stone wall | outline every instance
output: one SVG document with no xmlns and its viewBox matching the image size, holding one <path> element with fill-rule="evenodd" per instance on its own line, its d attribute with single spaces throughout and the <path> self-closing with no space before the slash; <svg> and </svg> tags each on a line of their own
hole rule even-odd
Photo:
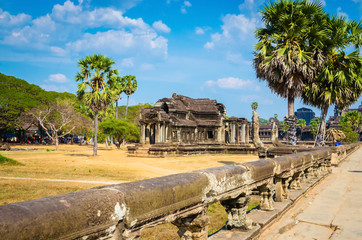
<svg viewBox="0 0 362 240">
<path fill-rule="evenodd" d="M 178 227 L 181 239 L 207 239 L 207 227 L 210 220 L 207 214 L 208 205 L 220 201 L 227 211 L 229 219 L 227 223 L 227 229 L 236 228 L 247 233 L 255 230 L 260 224 L 254 224 L 245 210 L 251 194 L 258 193 L 261 202 L 260 209 L 267 211 L 274 211 L 275 201 L 283 202 L 290 198 L 290 192 L 294 189 L 300 189 L 303 182 L 309 182 L 319 178 L 329 172 L 333 160 L 335 165 L 360 146 L 357 143 L 333 148 L 324 148 L 240 164 L 231 165 L 133 182 L 106 186 L 57 196 L 10 204 L 0 206 L 0 236 L 4 239 L 138 239 L 142 229 L 164 223 L 171 222 Z"/>
</svg>

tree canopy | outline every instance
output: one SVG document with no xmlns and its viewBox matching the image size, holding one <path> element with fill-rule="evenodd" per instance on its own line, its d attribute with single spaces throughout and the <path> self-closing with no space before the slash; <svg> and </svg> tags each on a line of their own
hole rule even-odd
<svg viewBox="0 0 362 240">
<path fill-rule="evenodd" d="M 75 95 L 67 92 L 62 93 L 51 91 L 47 91 L 34 84 L 30 84 L 26 81 L 12 76 L 8 76 L 0 73 L 0 132 L 12 129 L 17 130 L 21 130 L 24 123 L 28 123 L 23 114 L 35 107 L 44 106 L 54 102 L 58 99 L 71 99 L 76 109 L 80 109 L 80 104 Z"/>
</svg>

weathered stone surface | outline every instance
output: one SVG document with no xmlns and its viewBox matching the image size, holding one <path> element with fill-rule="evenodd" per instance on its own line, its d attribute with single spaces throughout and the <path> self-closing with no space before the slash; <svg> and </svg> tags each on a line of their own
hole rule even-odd
<svg viewBox="0 0 362 240">
<path fill-rule="evenodd" d="M 276 166 L 273 160 L 269 159 L 265 160 L 260 160 L 244 163 L 240 165 L 244 166 L 251 171 L 251 178 L 255 181 L 259 181 L 268 178 L 272 177 L 274 175 Z"/>
<path fill-rule="evenodd" d="M 223 201 L 221 201 L 221 203 L 225 208 L 226 211 L 228 215 L 228 220 L 226 226 L 227 229 L 231 229 L 235 228 L 246 231 L 252 229 L 252 221 L 248 218 L 247 214 L 247 210 L 248 206 L 247 205 L 250 200 L 249 196 L 242 195 L 242 196 L 236 198 Z"/>
<path fill-rule="evenodd" d="M 206 191 L 205 200 L 207 202 L 212 202 L 238 196 L 243 190 L 244 192 L 247 187 L 252 181 L 250 173 L 244 166 L 240 165 L 228 165 L 225 166 L 207 169 L 196 171 L 205 175 L 209 180 L 209 185 Z M 236 189 L 240 189 L 239 192 L 231 192 Z"/>
<path fill-rule="evenodd" d="M 183 208 L 198 204 L 203 200 L 205 189 L 210 185 L 207 177 L 200 173 L 192 172 L 194 173 L 187 173 L 177 174 L 134 182 L 127 183 L 108 186 L 107 188 L 115 189 L 123 193 L 127 210 L 127 214 L 124 222 L 127 228 L 141 225 L 146 222 L 156 218 L 171 214 L 176 211 Z"/>
<path fill-rule="evenodd" d="M 10 204 L 0 206 L 0 239 L 47 239 L 74 239 L 87 236 L 87 239 L 98 239 L 99 237 L 112 234 L 116 229 L 118 222 L 123 220 L 126 211 L 122 194 L 115 190 L 99 189 L 92 189 L 50 197 Z"/>
</svg>

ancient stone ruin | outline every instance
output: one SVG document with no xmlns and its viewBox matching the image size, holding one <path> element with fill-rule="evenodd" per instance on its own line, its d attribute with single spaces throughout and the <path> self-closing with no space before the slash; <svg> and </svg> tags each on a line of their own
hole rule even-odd
<svg viewBox="0 0 362 240">
<path fill-rule="evenodd" d="M 142 110 L 140 118 L 140 125 L 141 129 L 140 140 L 141 144 L 197 144 L 233 144 L 248 143 L 249 139 L 248 119 L 232 117 L 227 120 L 225 106 L 215 100 L 211 100 L 207 98 L 199 99 L 195 99 L 173 93 L 172 98 L 164 98 L 157 101 L 154 108 L 147 108 Z"/>
<path fill-rule="evenodd" d="M 165 98 L 158 100 L 153 108 L 146 108 L 141 111 L 139 123 L 140 125 L 140 143 L 133 146 L 128 146 L 129 156 L 151 155 L 155 155 L 159 156 L 173 154 L 179 155 L 190 154 L 225 154 L 234 153 L 245 154 L 256 153 L 256 148 L 249 144 L 249 124 L 246 118 L 226 117 L 226 110 L 224 105 L 208 98 L 195 99 L 173 93 L 172 98 Z"/>
</svg>

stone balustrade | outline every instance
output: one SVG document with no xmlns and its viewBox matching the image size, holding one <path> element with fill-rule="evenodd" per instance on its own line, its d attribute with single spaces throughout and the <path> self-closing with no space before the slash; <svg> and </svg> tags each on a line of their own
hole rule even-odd
<svg viewBox="0 0 362 240">
<path fill-rule="evenodd" d="M 255 225 L 246 213 L 247 205 L 251 195 L 256 192 L 260 195 L 260 209 L 266 211 L 273 211 L 275 202 L 282 202 L 288 199 L 290 191 L 300 189 L 301 183 L 310 181 L 328 173 L 332 163 L 336 164 L 359 147 L 358 143 L 338 147 L 313 149 L 309 151 L 286 155 L 274 158 L 189 172 L 134 182 L 112 185 L 50 197 L 4 205 L 0 206 L 0 238 L 5 239 L 116 239 L 120 240 L 139 239 L 142 229 L 170 222 L 179 228 L 178 234 L 183 240 L 195 239 L 199 240 L 208 238 L 207 230 L 210 220 L 207 213 L 208 205 L 220 201 L 228 214 L 229 219 L 226 225 L 227 229 L 236 228 L 242 231 L 250 231 Z"/>
</svg>

